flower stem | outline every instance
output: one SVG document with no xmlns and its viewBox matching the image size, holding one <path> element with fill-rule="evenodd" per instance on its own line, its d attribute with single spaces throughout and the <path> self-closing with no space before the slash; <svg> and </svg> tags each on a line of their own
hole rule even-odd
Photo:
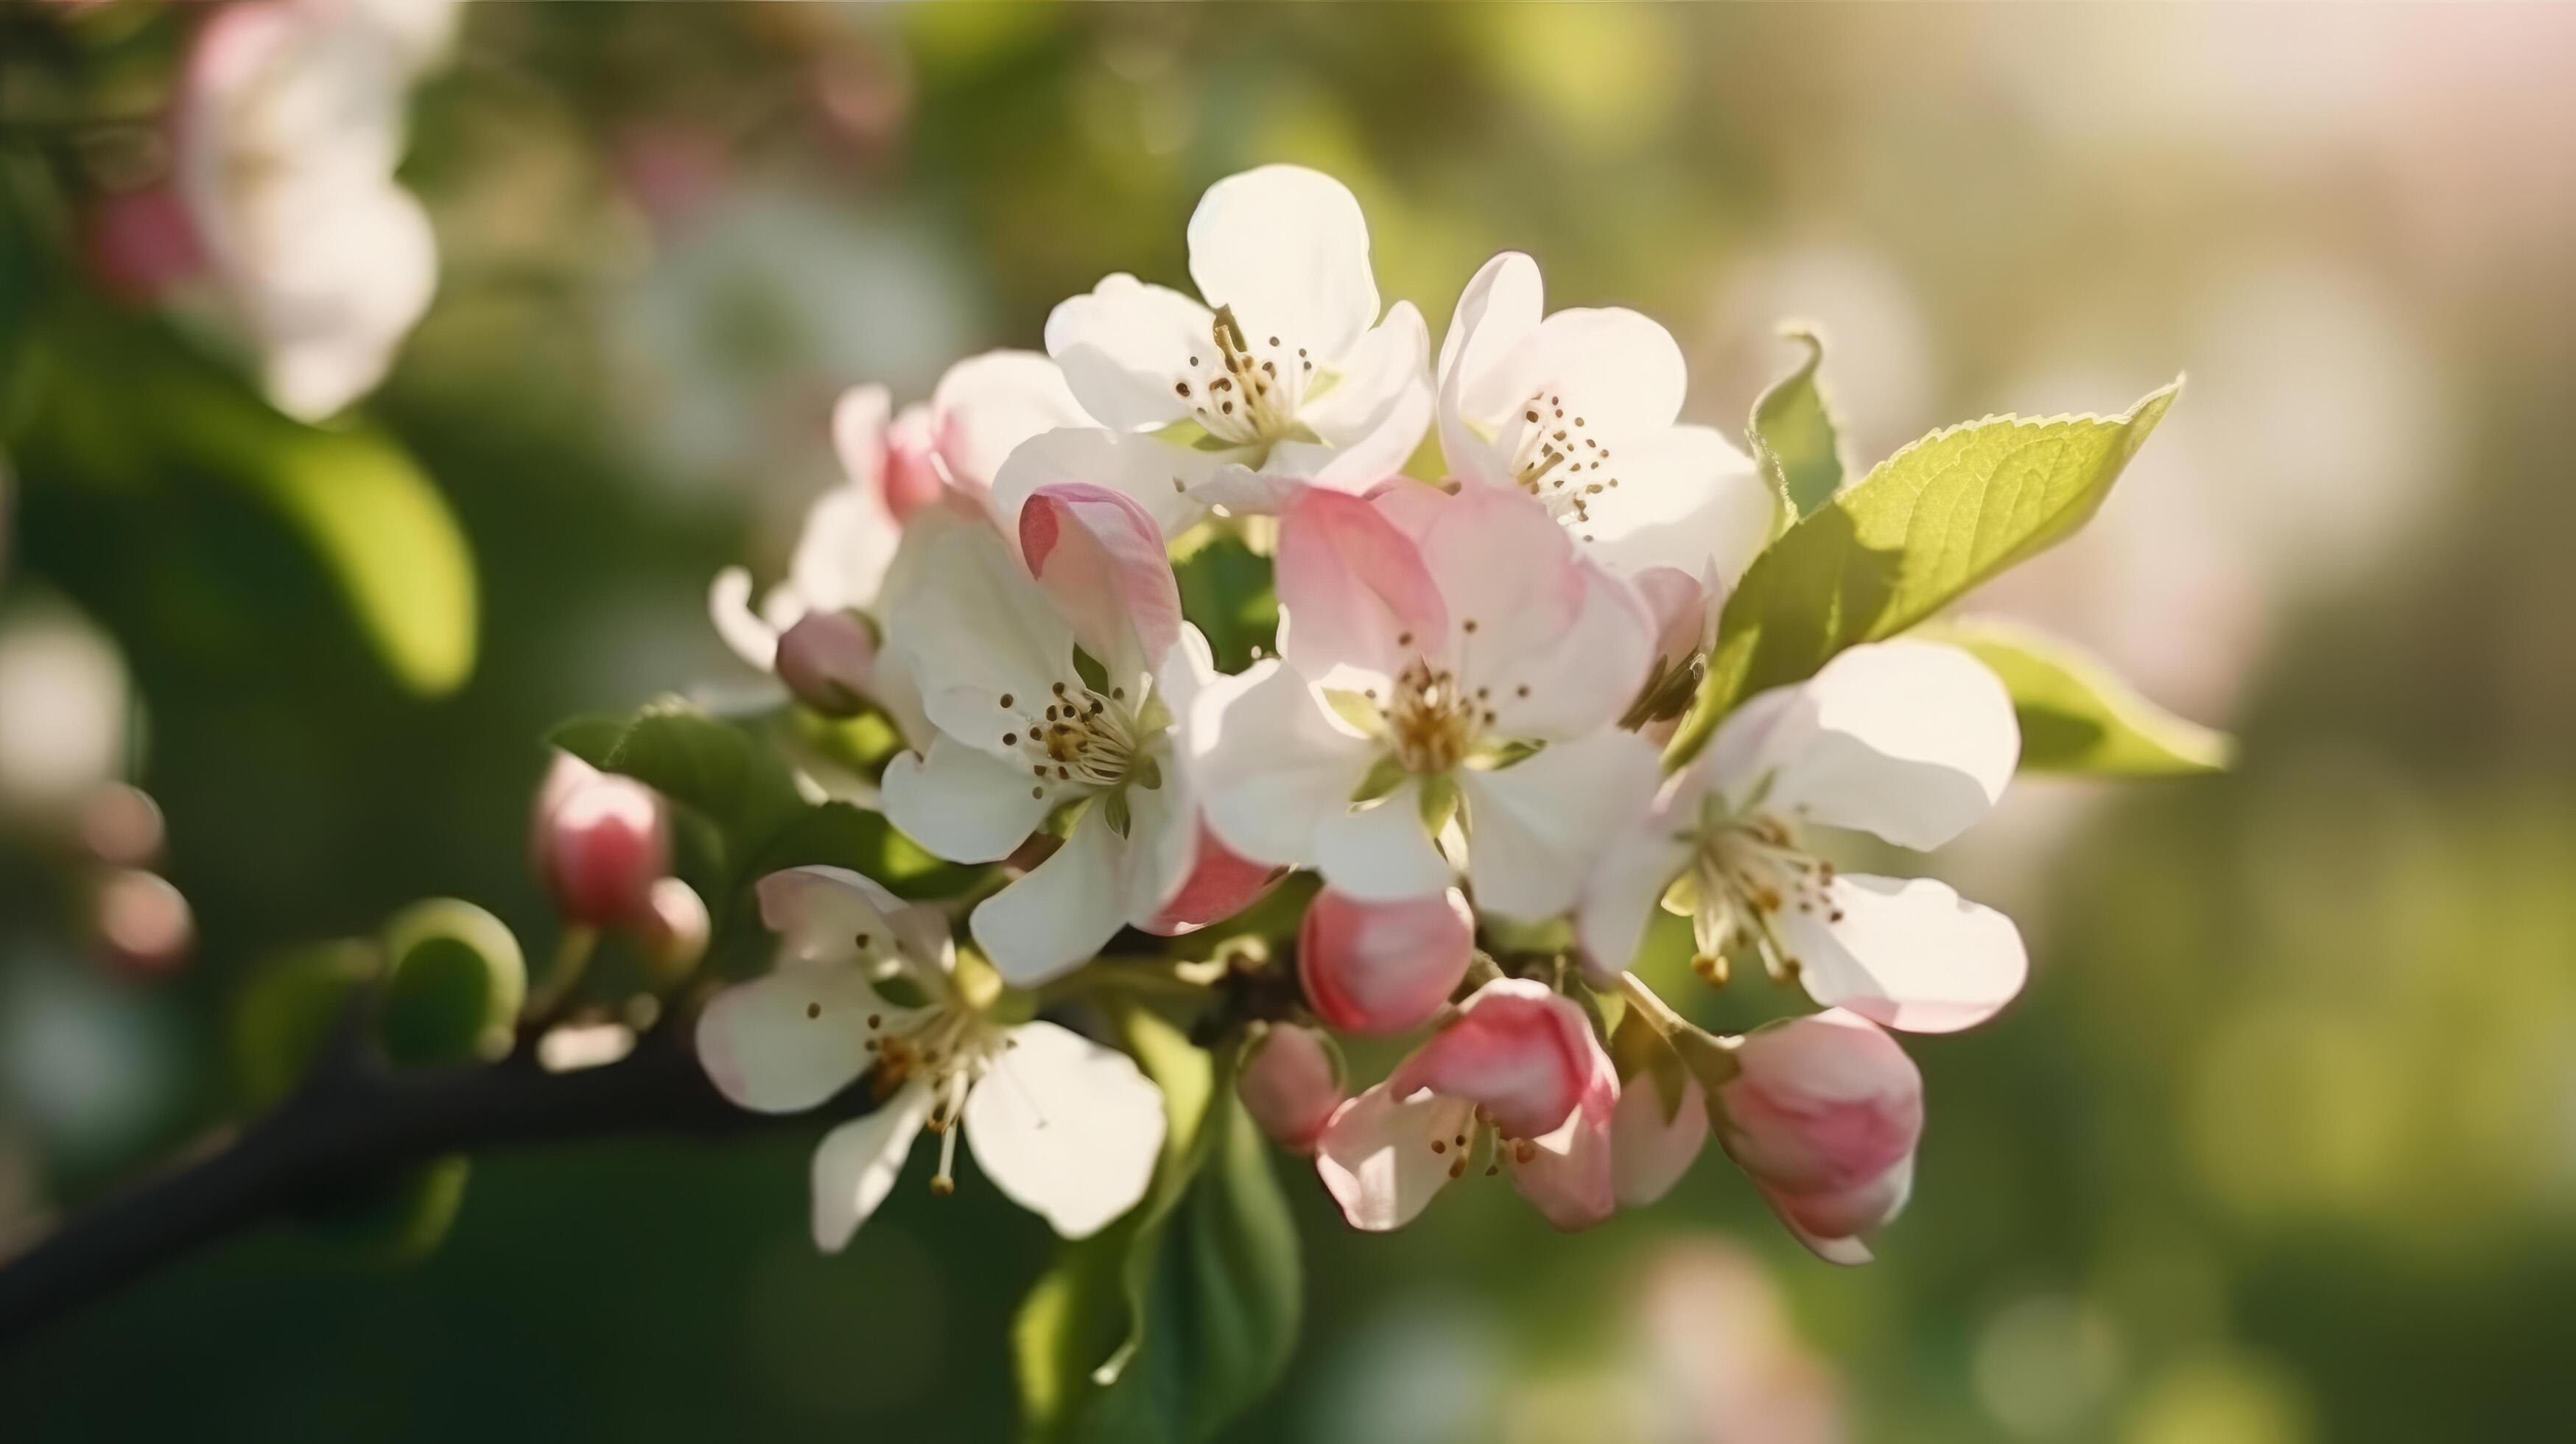
<svg viewBox="0 0 2576 1444">
<path fill-rule="evenodd" d="M 580 983 L 596 950 L 599 934 L 597 929 L 586 925 L 571 925 L 563 929 L 544 981 L 530 996 L 523 1010 L 523 1018 L 531 1024 L 551 1021 Z"/>
<path fill-rule="evenodd" d="M 1658 1035 L 1669 1039 L 1693 1026 L 1666 1003 L 1632 971 L 1620 974 L 1619 985 L 1622 992 Z"/>
</svg>

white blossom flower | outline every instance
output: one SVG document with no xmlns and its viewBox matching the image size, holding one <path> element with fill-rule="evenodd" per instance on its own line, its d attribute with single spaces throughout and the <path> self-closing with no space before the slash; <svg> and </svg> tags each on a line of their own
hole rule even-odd
<svg viewBox="0 0 2576 1444">
<path fill-rule="evenodd" d="M 1659 567 L 1731 584 L 1768 540 L 1776 504 L 1751 460 L 1712 427 L 1676 424 L 1688 385 L 1684 359 L 1672 336 L 1656 321 L 1624 308 L 1562 310 L 1542 318 L 1543 292 L 1539 269 L 1529 256 L 1506 251 L 1481 268 L 1462 295 L 1440 354 L 1437 417 L 1444 457 L 1453 473 L 1468 483 L 1518 488 L 1537 498 L 1583 542 L 1588 553 L 1624 576 Z"/>
<path fill-rule="evenodd" d="M 393 178 L 406 141 L 404 109 L 411 80 L 440 50 L 454 22 L 451 0 L 271 0 L 222 8 L 203 28 L 192 53 L 175 129 L 177 185 L 214 271 L 260 357 L 264 387 L 279 409 L 314 420 L 344 408 L 380 382 L 400 342 L 426 310 L 437 282 L 436 244 L 426 212 Z"/>
<path fill-rule="evenodd" d="M 762 1112 L 794 1112 L 817 1106 L 868 1074 L 881 1101 L 874 1112 L 837 1127 L 822 1140 L 813 1161 L 813 1230 L 819 1248 L 837 1252 L 886 1196 L 924 1127 L 941 1138 L 934 1193 L 951 1191 L 957 1140 L 962 1133 L 981 1171 L 1012 1200 L 1042 1215 L 1064 1238 L 1088 1237 L 1134 1205 L 1147 1188 L 1166 1133 L 1161 1094 L 1128 1057 L 1048 1021 L 1005 1024 L 988 1011 L 998 989 L 973 987 L 956 966 L 944 912 L 935 905 L 906 905 L 863 875 L 832 867 L 803 867 L 770 875 L 758 886 L 763 918 L 784 940 L 776 970 L 717 995 L 699 1020 L 696 1044 L 711 1081 L 733 1102 Z M 893 1001 L 898 980 L 917 1006 Z"/>
<path fill-rule="evenodd" d="M 970 921 L 977 943 L 1012 984 L 1032 986 L 1086 961 L 1124 925 L 1172 931 L 1206 919 L 1171 916 L 1178 899 L 1233 910 L 1241 891 L 1192 887 L 1200 866 L 1236 878 L 1241 859 L 1200 845 L 1199 817 L 1175 750 L 1174 726 L 1214 671 L 1203 639 L 1182 621 L 1178 591 L 1159 530 L 1134 500 L 1096 485 L 1044 488 L 1019 512 L 1020 557 L 983 523 L 925 514 L 915 525 L 928 531 L 888 585 L 888 643 L 917 680 L 932 735 L 925 748 L 895 758 L 882 780 L 887 818 L 933 854 L 964 863 L 1008 859 L 1059 809 L 1079 807 L 1069 833 L 1045 860 L 978 906 Z"/>
<path fill-rule="evenodd" d="M 1461 855 L 1478 910 L 1536 920 L 1567 909 L 1598 847 L 1651 797 L 1659 771 L 1653 746 L 1615 724 L 1637 693 L 1654 642 L 1643 606 L 1631 589 L 1588 559 L 1535 501 L 1502 488 L 1468 487 L 1453 497 L 1427 485 L 1398 481 L 1370 499 L 1310 489 L 1282 516 L 1276 571 L 1282 610 L 1281 654 L 1203 691 L 1192 722 L 1192 760 L 1213 832 L 1235 851 L 1261 862 L 1318 869 L 1335 892 L 1364 903 L 1433 896 L 1448 888 Z M 1445 827 L 1453 799 L 1464 814 Z"/>
<path fill-rule="evenodd" d="M 1956 647 L 1903 638 L 1847 649 L 1806 682 L 1759 693 L 1726 718 L 1702 754 L 1672 778 L 1632 832 L 1602 853 L 1578 915 L 1580 938 L 1594 966 L 1620 971 L 1635 958 L 1656 901 L 1692 917 L 1703 971 L 1714 970 L 1729 945 L 1756 955 L 1775 976 L 1795 977 L 1817 1002 L 1910 1031 L 1951 1031 L 1979 1023 L 2016 995 L 2028 962 L 2018 931 L 2005 915 L 1963 900 L 1942 882 L 1842 874 L 1810 853 L 1801 830 L 1809 824 L 1862 830 L 1912 850 L 1937 847 L 1980 819 L 1999 798 L 2019 759 L 2019 736 L 2010 698 L 1994 674 Z"/>
<path fill-rule="evenodd" d="M 1146 506 L 1169 536 L 1195 524 L 1212 504 L 1242 507 L 1279 489 L 1250 482 L 1250 472 L 1358 491 L 1396 474 L 1425 434 L 1430 418 L 1427 327 L 1408 301 L 1381 312 L 1365 221 L 1354 197 L 1339 182 L 1312 170 L 1275 164 L 1220 180 L 1204 195 L 1187 228 L 1191 273 L 1203 300 L 1120 273 L 1056 307 L 1046 326 L 1046 345 L 1095 427 L 1047 432 L 1016 453 L 996 484 L 996 500 L 1005 518 L 1034 489 L 1063 479 L 1095 482 L 1125 492 Z"/>
</svg>

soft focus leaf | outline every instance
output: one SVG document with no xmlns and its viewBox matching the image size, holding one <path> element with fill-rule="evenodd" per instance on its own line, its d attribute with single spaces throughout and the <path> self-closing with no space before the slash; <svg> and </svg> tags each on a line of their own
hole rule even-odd
<svg viewBox="0 0 2576 1444">
<path fill-rule="evenodd" d="M 1986 618 L 1945 624 L 1917 633 L 1970 650 L 2003 680 L 2013 699 L 2022 737 L 2020 765 L 2023 770 L 2129 776 L 2191 775 L 2225 770 L 2234 747 L 2230 737 L 2161 709 L 2139 694 L 2098 659 L 2067 642 L 2014 624 Z"/>
<path fill-rule="evenodd" d="M 389 962 L 378 1021 L 378 1038 L 389 1058 L 407 1067 L 504 1057 L 512 1044 L 513 1028 L 526 996 L 527 972 L 520 946 L 505 924 L 481 907 L 454 899 L 435 899 L 414 905 L 392 919 L 385 931 L 385 954 Z"/>
<path fill-rule="evenodd" d="M 1755 460 L 1784 503 L 1781 524 L 1785 526 L 1812 514 L 1834 496 L 1845 474 L 1837 432 L 1820 391 L 1817 375 L 1823 352 L 1821 340 L 1808 330 L 1791 326 L 1781 334 L 1807 348 L 1806 360 L 1793 372 L 1764 392 L 1753 407 L 1747 432 Z"/>
<path fill-rule="evenodd" d="M 1294 1229 L 1262 1139 L 1234 1095 L 1230 1075 L 1167 1023 L 1139 1011 L 1128 1018 L 1129 1042 L 1164 1091 L 1172 1130 L 1152 1188 L 1139 1207 L 1099 1236 L 1068 1247 L 1026 1300 L 1015 1326 L 1026 1425 L 1038 1437 L 1124 1441 L 1208 1439 L 1277 1380 L 1293 1350 L 1300 1307 L 1298 1253 Z"/>
<path fill-rule="evenodd" d="M 363 1260 L 386 1264 L 415 1263 L 431 1255 L 443 1241 L 459 1212 L 472 1168 L 468 1156 L 447 1154 L 392 1178 L 315 1196 L 302 1210 L 304 1223 L 318 1236 Z"/>
<path fill-rule="evenodd" d="M 1708 673 L 1694 706 L 1666 750 L 1667 762 L 1676 766 L 1695 755 L 1721 719 L 1741 698 L 1804 679 L 1844 648 L 1906 631 L 1980 582 L 2059 541 L 2088 519 L 2178 394 L 2179 380 L 2143 398 L 2130 412 L 2113 417 L 2075 416 L 2041 420 L 1997 417 L 1933 433 L 1899 451 L 1855 485 L 1790 528 L 1758 558 L 1725 604 Z"/>
<path fill-rule="evenodd" d="M 374 944 L 356 939 L 307 946 L 262 960 L 234 997 L 229 1038 L 233 1078 L 242 1100 L 254 1111 L 273 1106 L 295 1089 L 357 992 L 379 976 L 383 956 Z"/>
<path fill-rule="evenodd" d="M 809 865 L 830 865 L 851 869 L 878 880 L 900 896 L 920 898 L 951 897 L 967 891 L 986 869 L 949 863 L 928 853 L 892 827 L 882 816 L 843 802 L 831 802 L 810 809 L 764 843 L 743 870 L 747 881 L 787 868 Z"/>
<path fill-rule="evenodd" d="M 732 859 L 747 859 L 808 809 L 787 768 L 773 749 L 740 728 L 709 717 L 676 700 L 649 705 L 612 737 L 599 718 L 574 719 L 555 730 L 548 741 L 603 770 L 631 776 L 705 817 L 719 829 Z"/>
<path fill-rule="evenodd" d="M 1258 652 L 1276 648 L 1278 609 L 1270 560 L 1253 552 L 1238 535 L 1228 532 L 1211 536 L 1174 566 L 1185 615 L 1203 631 L 1220 670 L 1231 673 L 1245 669 Z"/>
</svg>

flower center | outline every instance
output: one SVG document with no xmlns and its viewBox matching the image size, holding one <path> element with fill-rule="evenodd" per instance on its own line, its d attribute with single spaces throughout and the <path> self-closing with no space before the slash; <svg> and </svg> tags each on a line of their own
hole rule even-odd
<svg viewBox="0 0 2576 1444">
<path fill-rule="evenodd" d="M 1445 774 L 1463 761 L 1495 714 L 1479 707 L 1478 699 L 1465 691 L 1452 671 L 1432 668 L 1426 660 L 1418 659 L 1396 678 L 1395 695 L 1385 710 L 1388 743 L 1401 767 L 1415 774 Z"/>
<path fill-rule="evenodd" d="M 1116 788 L 1130 779 L 1147 740 L 1123 686 L 1112 686 L 1105 696 L 1084 684 L 1055 682 L 1041 712 L 1030 712 L 1014 694 L 1000 694 L 999 705 L 1010 718 L 1000 739 L 1005 747 L 1020 754 L 1039 783 L 1031 795 L 1043 796 L 1045 783 L 1074 784 L 1093 791 Z"/>
<path fill-rule="evenodd" d="M 1580 414 L 1570 415 L 1560 392 L 1541 389 L 1506 418 L 1499 435 L 1509 444 L 1512 479 L 1525 491 L 1546 503 L 1550 514 L 1588 541 L 1592 507 L 1605 492 L 1620 485 L 1616 475 L 1602 472 L 1612 452 L 1589 433 L 1587 419 Z"/>
<path fill-rule="evenodd" d="M 1508 1138 L 1480 1104 L 1459 1112 L 1454 1123 L 1444 1116 L 1439 1121 L 1428 1144 L 1429 1152 L 1446 1160 L 1448 1176 L 1453 1180 L 1465 1177 L 1471 1165 L 1471 1158 L 1481 1145 L 1487 1161 L 1482 1173 L 1488 1176 L 1497 1173 L 1506 1157 L 1523 1165 L 1535 1159 L 1538 1146 L 1530 1140 Z"/>
<path fill-rule="evenodd" d="M 1694 968 L 1713 983 L 1725 980 L 1725 950 L 1730 947 L 1756 955 L 1774 980 L 1793 982 L 1801 965 L 1780 934 L 1779 922 L 1791 910 L 1837 923 L 1843 916 L 1830 897 L 1834 866 L 1807 853 L 1788 824 L 1767 813 L 1724 820 L 1704 830 L 1690 869 L 1676 883 L 1676 910 L 1692 916 L 1696 951 Z"/>
<path fill-rule="evenodd" d="M 970 1005 L 934 1008 L 898 1031 L 890 1030 L 883 1014 L 871 1014 L 864 1020 L 869 1037 L 865 1047 L 879 1059 L 872 1075 L 871 1090 L 881 1101 L 916 1079 L 927 1082 L 936 1100 L 923 1126 L 941 1138 L 940 1166 L 930 1183 L 933 1193 L 944 1197 L 953 1191 L 953 1164 L 960 1117 L 968 1094 L 994 1067 L 1011 1042 L 1005 1032 Z"/>
<path fill-rule="evenodd" d="M 1297 409 L 1316 370 L 1306 348 L 1289 345 L 1278 335 L 1251 336 L 1236 319 L 1228 306 L 1214 312 L 1208 348 L 1190 355 L 1187 369 L 1174 380 L 1173 391 L 1191 404 L 1192 415 L 1213 437 L 1237 445 L 1261 445 L 1288 438 L 1295 429 Z"/>
</svg>

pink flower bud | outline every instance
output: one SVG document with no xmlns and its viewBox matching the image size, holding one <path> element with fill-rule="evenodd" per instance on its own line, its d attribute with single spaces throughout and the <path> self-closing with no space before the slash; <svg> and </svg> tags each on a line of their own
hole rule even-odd
<svg viewBox="0 0 2576 1444">
<path fill-rule="evenodd" d="M 532 857 L 533 868 L 566 921 L 599 928 L 640 922 L 651 910 L 653 885 L 670 870 L 667 820 L 659 795 L 632 779 L 601 772 L 569 754 L 560 754 L 540 791 L 534 817 Z"/>
<path fill-rule="evenodd" d="M 897 413 L 886 432 L 882 492 L 887 510 L 898 523 L 909 519 L 916 511 L 941 501 L 947 489 L 939 457 L 940 437 L 929 406 L 912 405 Z"/>
<path fill-rule="evenodd" d="M 711 935 L 711 919 L 705 904 L 689 885 L 675 877 L 661 877 L 651 885 L 645 910 L 632 922 L 633 935 L 638 947 L 659 978 L 668 981 L 686 977 L 703 957 Z"/>
<path fill-rule="evenodd" d="M 1283 1147 L 1299 1153 L 1312 1153 L 1322 1128 L 1346 1097 L 1338 1056 L 1327 1036 L 1318 1030 L 1291 1024 L 1273 1025 L 1248 1044 L 1238 1080 L 1239 1093 L 1249 1113 L 1267 1136 Z"/>
<path fill-rule="evenodd" d="M 852 716 L 865 707 L 872 685 L 877 646 L 865 623 L 846 611 L 809 611 L 779 636 L 775 662 L 776 674 L 797 699 L 823 716 Z"/>
<path fill-rule="evenodd" d="M 1820 1257 L 1852 1265 L 1872 1258 L 1862 1238 L 1895 1217 L 1907 1199 L 1923 1117 L 1921 1080 L 1917 1068 L 1890 1036 L 1856 1014 L 1835 1010 L 1770 1025 L 1749 1035 L 1735 1054 L 1742 1071 L 1717 1092 L 1717 1136 L 1795 1235 Z"/>
<path fill-rule="evenodd" d="M 1286 875 L 1286 869 L 1251 861 L 1230 850 L 1203 822 L 1199 825 L 1197 847 L 1191 868 L 1179 890 L 1151 920 L 1140 925 L 1145 930 L 1163 936 L 1180 936 L 1237 914 L 1262 897 Z"/>
<path fill-rule="evenodd" d="M 1329 1026 L 1357 1034 L 1392 1034 L 1429 1022 L 1459 985 L 1473 956 L 1474 921 L 1465 899 L 1454 887 L 1441 895 L 1392 903 L 1360 903 L 1327 888 L 1311 902 L 1300 929 L 1299 970 L 1310 1005 Z"/>
</svg>

